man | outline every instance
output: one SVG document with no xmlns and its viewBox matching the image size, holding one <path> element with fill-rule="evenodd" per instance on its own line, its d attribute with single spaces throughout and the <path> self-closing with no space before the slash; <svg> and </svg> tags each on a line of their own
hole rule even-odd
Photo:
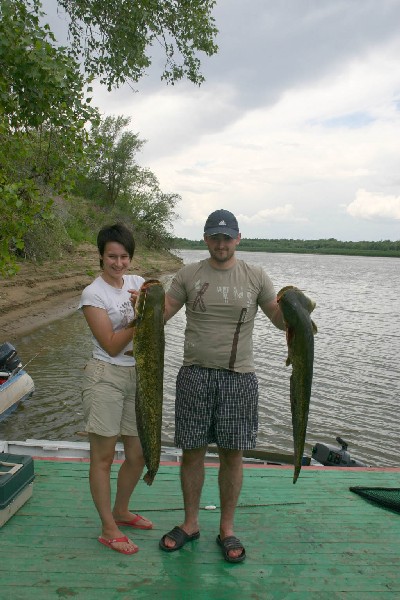
<svg viewBox="0 0 400 600">
<path fill-rule="evenodd" d="M 175 445 L 183 449 L 181 468 L 181 481 L 185 513 L 184 523 L 165 534 L 159 542 L 163 551 L 172 552 L 200 536 L 198 520 L 201 493 L 204 481 L 204 459 L 208 444 L 216 443 L 220 459 L 219 482 L 221 513 L 219 534 L 216 541 L 220 545 L 224 558 L 229 562 L 241 562 L 246 555 L 244 546 L 234 534 L 234 515 L 242 485 L 243 471 L 243 450 L 255 448 L 258 423 L 258 383 L 254 368 L 252 337 L 255 316 L 259 306 L 277 328 L 284 330 L 285 326 L 272 282 L 261 267 L 248 264 L 236 258 L 235 252 L 241 238 L 236 218 L 230 211 L 220 209 L 209 215 L 204 228 L 204 240 L 211 255 L 208 259 L 184 266 L 176 275 L 166 296 L 165 319 L 169 319 L 185 305 L 187 318 L 185 336 L 183 365 L 178 374 L 176 388 Z"/>
</svg>

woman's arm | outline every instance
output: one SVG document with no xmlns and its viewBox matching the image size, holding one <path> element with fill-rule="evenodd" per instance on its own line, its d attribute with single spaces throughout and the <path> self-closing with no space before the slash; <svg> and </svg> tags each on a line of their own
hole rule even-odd
<svg viewBox="0 0 400 600">
<path fill-rule="evenodd" d="M 113 331 L 111 322 L 106 310 L 101 308 L 85 305 L 82 310 L 90 329 L 100 345 L 109 355 L 113 357 L 119 354 L 133 338 L 134 329 L 130 327 L 118 330 L 119 331 Z"/>
</svg>

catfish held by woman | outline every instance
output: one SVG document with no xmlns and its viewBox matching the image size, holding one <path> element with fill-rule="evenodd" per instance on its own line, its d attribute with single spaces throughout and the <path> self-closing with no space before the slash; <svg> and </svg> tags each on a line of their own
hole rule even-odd
<svg viewBox="0 0 400 600">
<path fill-rule="evenodd" d="M 157 279 L 148 279 L 141 287 L 135 308 L 136 312 L 136 317 L 134 321 L 133 351 L 136 361 L 136 370 L 137 380 L 135 404 L 137 427 L 147 472 L 143 479 L 148 485 L 152 484 L 160 463 L 163 392 L 164 354 L 164 314 L 165 296 L 162 284 Z"/>
</svg>

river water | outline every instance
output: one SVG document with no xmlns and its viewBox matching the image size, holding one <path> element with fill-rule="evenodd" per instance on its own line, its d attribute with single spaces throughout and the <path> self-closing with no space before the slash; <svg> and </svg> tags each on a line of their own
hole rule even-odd
<svg viewBox="0 0 400 600">
<path fill-rule="evenodd" d="M 305 453 L 310 455 L 313 444 L 320 442 L 336 445 L 337 434 L 349 442 L 350 455 L 373 466 L 398 466 L 400 423 L 399 417 L 400 385 L 400 261 L 393 258 L 256 253 L 238 252 L 238 258 L 263 266 L 274 282 L 277 291 L 285 285 L 295 284 L 318 303 L 312 316 L 318 327 L 315 343 L 314 375 Z M 26 336 L 8 341 L 15 345 L 24 364 L 33 359 L 27 366 L 27 370 L 34 380 L 36 388 L 34 395 L 0 426 L 0 439 L 23 440 L 30 438 L 57 440 L 83 440 L 77 433 L 83 430 L 80 387 L 83 366 L 90 355 L 91 349 L 89 330 L 81 313 L 77 312 L 41 328 Z M 258 446 L 272 452 L 292 453 L 292 432 L 289 395 L 290 367 L 285 366 L 287 351 L 284 333 L 275 328 L 260 311 L 256 318 L 254 337 L 256 368 L 260 384 L 260 418 Z M 183 335 L 185 316 L 183 309 L 166 325 L 165 393 L 163 423 L 163 439 L 172 441 L 174 430 L 174 391 L 176 375 L 182 360 Z M 207 251 L 179 251 L 186 264 L 207 257 Z"/>
</svg>

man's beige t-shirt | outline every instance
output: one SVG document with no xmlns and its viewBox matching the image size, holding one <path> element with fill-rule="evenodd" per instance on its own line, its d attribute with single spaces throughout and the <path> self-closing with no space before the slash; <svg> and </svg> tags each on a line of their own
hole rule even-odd
<svg viewBox="0 0 400 600">
<path fill-rule="evenodd" d="M 227 369 L 239 372 L 253 372 L 254 368 L 252 334 L 258 305 L 272 301 L 276 296 L 272 281 L 261 267 L 238 260 L 232 268 L 225 270 L 212 268 L 208 259 L 185 266 L 179 270 L 172 282 L 168 294 L 176 300 L 185 304 L 187 321 L 185 333 L 184 354 L 183 365 L 197 365 L 210 368 Z"/>
</svg>

